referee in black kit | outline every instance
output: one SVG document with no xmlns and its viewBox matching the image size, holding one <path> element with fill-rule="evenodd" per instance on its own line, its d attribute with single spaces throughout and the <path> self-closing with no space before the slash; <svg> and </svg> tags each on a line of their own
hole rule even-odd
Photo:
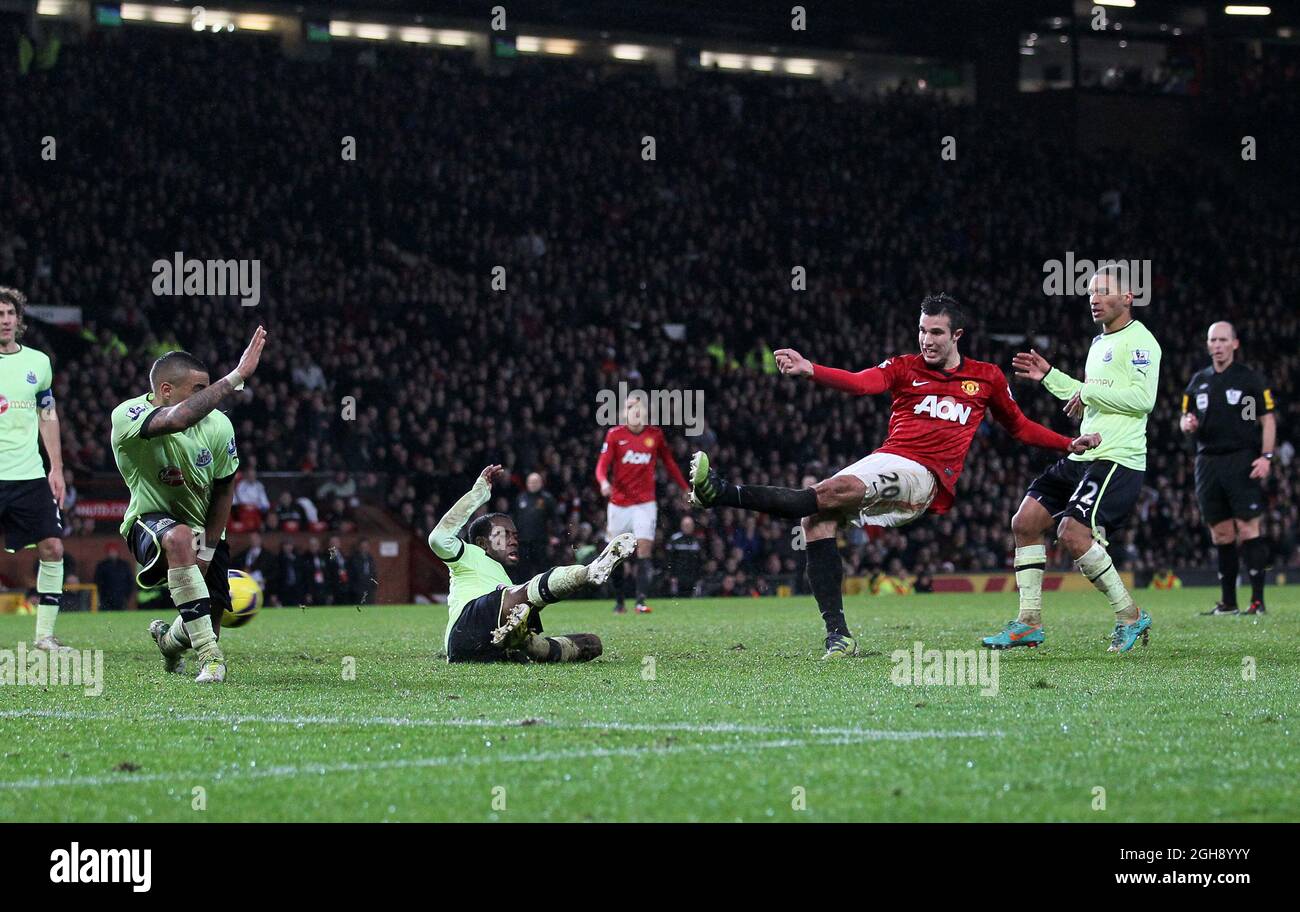
<svg viewBox="0 0 1300 912">
<path fill-rule="evenodd" d="M 1269 476 L 1276 434 L 1273 396 L 1261 374 L 1234 360 L 1239 343 L 1234 327 L 1229 322 L 1216 322 L 1210 326 L 1206 342 L 1212 364 L 1194 375 L 1184 393 L 1180 428 L 1196 439 L 1195 485 L 1200 509 L 1218 553 L 1221 600 L 1207 615 L 1238 614 L 1236 594 L 1239 559 L 1244 559 L 1252 586 L 1252 600 L 1246 614 L 1264 614 L 1264 580 L 1269 548 L 1260 537 L 1261 516 L 1266 502 L 1262 482 Z"/>
</svg>

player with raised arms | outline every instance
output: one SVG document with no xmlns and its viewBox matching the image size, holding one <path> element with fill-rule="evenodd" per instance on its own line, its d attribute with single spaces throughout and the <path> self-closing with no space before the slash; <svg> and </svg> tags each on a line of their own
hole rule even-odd
<svg viewBox="0 0 1300 912">
<path fill-rule="evenodd" d="M 26 298 L 18 289 L 0 286 L 0 526 L 4 528 L 6 550 L 11 552 L 35 546 L 38 558 L 35 648 L 51 652 L 69 651 L 53 634 L 62 599 L 64 574 L 61 513 L 65 494 L 59 421 L 55 410 L 51 362 L 47 354 L 21 344 Z M 43 442 L 51 464 L 47 475 L 40 453 Z"/>
<path fill-rule="evenodd" d="M 812 487 L 792 488 L 736 484 L 726 481 L 710 466 L 707 454 L 697 451 L 690 466 L 691 500 L 704 507 L 734 507 L 802 521 L 807 550 L 807 576 L 827 629 L 825 660 L 858 654 L 844 616 L 842 592 L 843 567 L 836 545 L 837 530 L 847 521 L 859 526 L 900 527 L 928 513 L 945 513 L 951 508 L 969 446 L 987 410 L 1021 443 L 1060 451 L 1083 452 L 1101 442 L 1094 434 L 1072 440 L 1027 418 L 1015 403 L 1002 370 L 992 364 L 963 357 L 958 349 L 968 319 L 952 296 L 944 294 L 924 298 L 918 326 L 919 353 L 888 358 L 875 367 L 853 373 L 816 364 L 790 348 L 774 352 L 781 373 L 857 395 L 892 393 L 888 438 L 876 451 Z"/>
<path fill-rule="evenodd" d="M 182 673 L 184 651 L 193 647 L 201 664 L 196 683 L 220 683 L 226 679 L 226 661 L 219 644 L 221 616 L 230 603 L 228 581 L 229 551 L 225 536 L 239 463 L 232 422 L 216 407 L 255 373 L 266 340 L 266 330 L 259 325 L 235 369 L 212 384 L 207 368 L 189 352 L 171 351 L 156 360 L 150 371 L 150 392 L 121 403 L 112 411 L 112 442 L 116 464 L 132 495 L 120 530 L 138 564 L 137 583 L 146 590 L 166 585 L 179 614 L 173 623 L 154 620 L 148 629 L 162 654 L 166 671 Z"/>
<path fill-rule="evenodd" d="M 601 585 L 614 569 L 634 552 L 636 538 L 629 532 L 614 537 L 592 564 L 555 567 L 515 586 L 506 571 L 519 563 L 518 533 L 511 518 L 505 513 L 488 513 L 470 522 L 466 542 L 458 535 L 473 514 L 491 498 L 491 485 L 505 474 L 500 464 L 485 467 L 471 489 L 448 510 L 428 537 L 429 547 L 449 568 L 448 619 L 444 640 L 448 662 L 531 660 L 541 662 L 586 662 L 602 655 L 600 638 L 593 634 L 573 634 L 545 638 L 539 614 L 545 606 L 570 597 L 588 584 Z"/>
<path fill-rule="evenodd" d="M 1151 618 L 1135 604 L 1107 551 L 1107 533 L 1122 525 L 1137 503 L 1146 466 L 1146 425 L 1157 396 L 1161 348 L 1149 330 L 1132 316 L 1133 294 L 1123 267 L 1108 267 L 1098 271 L 1088 282 L 1090 315 L 1104 330 L 1092 340 L 1082 382 L 1052 366 L 1036 351 L 1018 353 L 1012 361 L 1018 377 L 1040 382 L 1053 395 L 1067 402 L 1063 410 L 1073 418 L 1082 417 L 1081 432 L 1099 434 L 1105 442 L 1087 454 L 1075 453 L 1058 461 L 1032 482 L 1011 523 L 1016 546 L 1014 563 L 1019 594 L 1019 615 L 998 633 L 983 639 L 983 646 L 996 649 L 1037 646 L 1044 641 L 1041 617 L 1042 581 L 1047 557 L 1042 537 L 1055 527 L 1057 538 L 1075 562 L 1077 568 L 1107 599 L 1116 616 L 1109 652 L 1128 652 L 1137 642 L 1148 643 Z"/>
</svg>

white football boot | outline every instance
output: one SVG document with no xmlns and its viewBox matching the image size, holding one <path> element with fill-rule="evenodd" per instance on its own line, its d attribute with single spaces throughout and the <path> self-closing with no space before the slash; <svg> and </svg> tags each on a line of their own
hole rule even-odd
<svg viewBox="0 0 1300 912">
<path fill-rule="evenodd" d="M 635 554 L 636 548 L 636 539 L 633 533 L 627 532 L 619 535 L 610 541 L 602 553 L 588 566 L 587 582 L 596 585 L 600 585 L 607 581 L 613 570 L 628 558 Z"/>
<path fill-rule="evenodd" d="M 53 635 L 50 635 L 40 638 L 34 641 L 33 648 L 52 653 L 69 653 L 76 652 L 75 648 L 65 645 Z"/>
<path fill-rule="evenodd" d="M 222 683 L 225 681 L 227 668 L 224 661 L 211 661 L 204 664 L 199 674 L 195 679 L 195 683 Z"/>
</svg>

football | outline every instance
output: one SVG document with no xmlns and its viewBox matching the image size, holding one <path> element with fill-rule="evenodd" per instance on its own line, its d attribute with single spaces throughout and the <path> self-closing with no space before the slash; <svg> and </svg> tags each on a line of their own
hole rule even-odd
<svg viewBox="0 0 1300 912">
<path fill-rule="evenodd" d="M 256 616 L 263 602 L 263 591 L 258 582 L 246 572 L 232 569 L 228 571 L 231 606 L 223 613 L 222 628 L 238 627 L 248 623 Z"/>
</svg>

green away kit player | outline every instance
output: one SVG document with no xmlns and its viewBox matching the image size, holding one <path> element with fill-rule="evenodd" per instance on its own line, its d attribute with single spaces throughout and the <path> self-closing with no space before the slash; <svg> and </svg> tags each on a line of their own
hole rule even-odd
<svg viewBox="0 0 1300 912">
<path fill-rule="evenodd" d="M 233 480 L 239 465 L 232 423 L 216 407 L 255 373 L 265 341 L 266 332 L 259 325 L 234 372 L 211 384 L 206 366 L 186 352 L 172 351 L 157 359 L 150 372 L 151 392 L 121 403 L 112 412 L 112 439 L 115 461 L 132 495 L 120 530 L 138 564 L 137 581 L 146 590 L 166 585 L 180 615 L 171 625 L 156 619 L 149 628 L 169 671 L 183 671 L 182 657 L 189 647 L 196 651 L 201 669 L 196 683 L 218 683 L 226 680 L 226 662 L 218 642 L 221 614 L 230 601 L 226 571 L 230 557 L 224 535 L 233 496 Z"/>
<path fill-rule="evenodd" d="M 1145 646 L 1152 618 L 1136 605 L 1106 550 L 1108 532 L 1122 524 L 1137 503 L 1146 467 L 1146 425 L 1157 396 L 1161 349 L 1153 334 L 1132 315 L 1133 294 L 1122 271 L 1112 267 L 1098 271 L 1088 285 L 1092 319 L 1104 328 L 1090 346 L 1083 383 L 1053 367 L 1035 351 L 1017 354 L 1012 361 L 1018 377 L 1039 381 L 1056 397 L 1067 401 L 1064 411 L 1073 419 L 1082 415 L 1081 434 L 1099 433 L 1102 443 L 1088 453 L 1065 456 L 1032 482 L 1011 524 L 1016 544 L 1014 564 L 1020 600 L 1020 615 L 997 634 L 984 638 L 983 644 L 993 649 L 1040 645 L 1044 639 L 1041 618 L 1042 579 L 1047 557 L 1042 537 L 1055 525 L 1058 538 L 1087 579 L 1107 597 L 1116 618 L 1109 651 L 1126 653 L 1140 640 Z"/>
<path fill-rule="evenodd" d="M 491 512 L 470 523 L 467 542 L 459 537 L 459 531 L 490 498 L 492 483 L 505 474 L 501 465 L 486 466 L 470 490 L 455 503 L 428 537 L 430 548 L 449 568 L 448 621 L 444 639 L 448 662 L 517 660 L 547 662 L 589 661 L 602 653 L 601 641 L 595 634 L 572 634 L 556 637 L 543 637 L 540 616 L 541 608 L 570 596 L 588 584 L 601 585 L 616 567 L 635 552 L 636 540 L 632 532 L 616 536 L 590 565 L 557 566 L 519 585 L 513 585 L 506 568 L 519 564 L 518 534 L 509 515 Z"/>
<path fill-rule="evenodd" d="M 63 592 L 63 526 L 61 512 L 65 492 L 59 423 L 54 403 L 51 361 L 46 354 L 21 344 L 26 298 L 18 289 L 0 286 L 0 526 L 4 530 L 6 550 L 12 552 L 35 546 L 38 555 L 37 592 L 39 597 L 34 647 L 51 652 L 70 651 L 53 634 Z M 43 463 L 38 443 L 43 443 L 49 458 L 48 476 Z"/>
</svg>

